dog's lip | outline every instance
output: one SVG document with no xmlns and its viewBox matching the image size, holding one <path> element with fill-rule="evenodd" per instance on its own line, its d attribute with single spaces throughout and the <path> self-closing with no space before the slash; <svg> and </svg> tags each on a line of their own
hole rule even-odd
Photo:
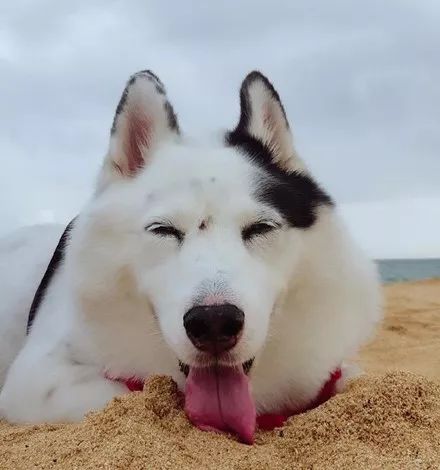
<svg viewBox="0 0 440 470">
<path fill-rule="evenodd" d="M 179 368 L 182 373 L 187 377 L 189 373 L 190 367 L 188 364 L 184 363 L 183 362 L 179 360 Z"/>
<path fill-rule="evenodd" d="M 256 357 L 253 357 L 248 360 L 242 363 L 243 370 L 246 375 L 248 375 L 253 365 L 255 358 Z M 187 377 L 189 373 L 190 369 L 191 366 L 179 360 L 179 368 L 182 373 Z"/>
</svg>

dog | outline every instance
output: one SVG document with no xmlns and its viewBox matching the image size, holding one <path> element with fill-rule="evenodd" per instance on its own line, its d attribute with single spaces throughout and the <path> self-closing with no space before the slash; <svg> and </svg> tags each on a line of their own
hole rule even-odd
<svg viewBox="0 0 440 470">
<path fill-rule="evenodd" d="M 2 269 L 0 320 L 0 416 L 14 423 L 33 423 L 79 421 L 90 411 L 103 408 L 111 399 L 127 392 L 133 380 L 142 381 L 153 374 L 170 375 L 185 394 L 185 408 L 189 419 L 201 429 L 234 432 L 243 442 L 252 443 L 257 418 L 292 414 L 309 408 L 342 388 L 350 373 L 345 364 L 370 336 L 381 317 L 381 298 L 376 267 L 353 242 L 338 214 L 335 202 L 315 179 L 295 149 L 287 117 L 279 96 L 270 81 L 256 70 L 243 80 L 240 91 L 240 117 L 235 127 L 219 137 L 195 142 L 181 134 L 179 123 L 161 80 L 152 71 L 140 71 L 129 78 L 115 113 L 109 147 L 97 179 L 95 194 L 65 232 L 61 226 L 28 227 L 0 242 Z M 26 325 L 31 304 L 32 308 L 26 336 Z"/>
</svg>

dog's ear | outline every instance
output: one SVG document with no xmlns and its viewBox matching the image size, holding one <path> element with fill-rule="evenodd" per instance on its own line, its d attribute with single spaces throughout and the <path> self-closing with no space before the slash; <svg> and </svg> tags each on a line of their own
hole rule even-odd
<svg viewBox="0 0 440 470">
<path fill-rule="evenodd" d="M 283 105 L 277 92 L 268 79 L 258 71 L 252 71 L 243 81 L 240 91 L 240 105 L 241 109 L 239 122 L 235 129 L 227 134 L 227 142 L 231 145 L 237 145 L 248 137 L 255 139 L 263 144 L 270 152 L 273 162 L 284 170 L 291 171 L 300 169 L 303 165 L 296 153 L 293 143 L 293 139 Z"/>
<path fill-rule="evenodd" d="M 147 162 L 150 155 L 160 143 L 167 139 L 174 138 L 179 135 L 179 128 L 176 115 L 167 97 L 164 85 L 156 75 L 150 71 L 146 70 L 133 74 L 127 83 L 117 107 L 112 126 L 109 149 L 105 159 L 100 182 L 100 186 L 104 185 L 113 180 L 123 177 L 133 177 Z"/>
</svg>

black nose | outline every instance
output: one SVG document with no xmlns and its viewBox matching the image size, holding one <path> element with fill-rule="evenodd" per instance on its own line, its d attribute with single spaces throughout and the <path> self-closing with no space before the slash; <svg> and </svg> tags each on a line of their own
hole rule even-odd
<svg viewBox="0 0 440 470">
<path fill-rule="evenodd" d="M 199 349 L 213 354 L 217 354 L 229 350 L 235 346 L 243 329 L 244 321 L 244 313 L 236 306 L 228 304 L 222 305 L 196 306 L 189 310 L 184 316 L 183 323 L 188 336 L 192 343 Z"/>
</svg>

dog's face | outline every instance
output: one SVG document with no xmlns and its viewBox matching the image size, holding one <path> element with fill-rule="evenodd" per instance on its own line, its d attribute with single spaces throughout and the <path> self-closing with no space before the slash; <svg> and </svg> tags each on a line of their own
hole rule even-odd
<svg viewBox="0 0 440 470">
<path fill-rule="evenodd" d="M 238 125 L 221 140 L 207 145 L 194 145 L 181 137 L 176 117 L 159 79 L 149 71 L 135 74 L 128 82 L 115 116 L 109 150 L 101 175 L 93 216 L 109 229 L 118 232 L 117 253 L 107 253 L 132 273 L 139 294 L 148 299 L 166 341 L 183 365 L 203 366 L 215 361 L 225 365 L 242 364 L 248 367 L 264 346 L 269 330 L 270 320 L 295 274 L 296 262 L 301 254 L 304 233 L 314 224 L 319 206 L 332 203 L 309 176 L 294 150 L 287 120 L 278 95 L 266 78 L 256 72 L 250 73 L 241 86 L 241 116 Z"/>
<path fill-rule="evenodd" d="M 226 305 L 237 308 L 231 310 L 230 324 L 235 323 L 234 310 L 238 316 L 244 315 L 243 328 L 237 332 L 235 346 L 219 357 L 220 361 L 244 363 L 255 356 L 264 343 L 270 318 L 274 311 L 275 304 L 289 280 L 301 242 L 298 231 L 290 230 L 279 212 L 256 194 L 264 176 L 232 148 L 205 149 L 176 146 L 162 149 L 136 184 L 145 201 L 145 210 L 142 217 L 143 224 L 142 249 L 135 268 L 140 290 L 150 299 L 164 336 L 181 361 L 187 364 L 209 362 L 213 351 L 205 351 L 192 341 L 184 324 L 189 312 L 198 306 L 206 309 L 199 314 L 204 316 Z M 223 328 L 228 329 L 228 319 Z"/>
</svg>

